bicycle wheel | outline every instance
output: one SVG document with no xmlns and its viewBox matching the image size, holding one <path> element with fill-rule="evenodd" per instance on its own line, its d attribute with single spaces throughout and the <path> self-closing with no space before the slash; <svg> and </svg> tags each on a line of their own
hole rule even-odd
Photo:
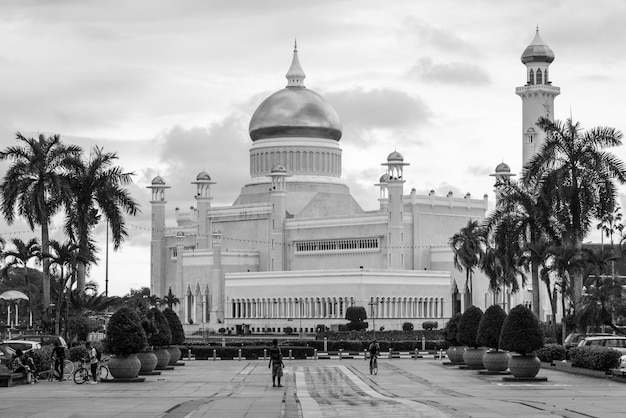
<svg viewBox="0 0 626 418">
<path fill-rule="evenodd" d="M 73 374 L 75 369 L 74 363 L 72 361 L 65 359 L 63 365 L 63 376 L 64 380 L 69 380 Z"/>
<path fill-rule="evenodd" d="M 107 366 L 106 365 L 102 365 L 101 367 L 100 365 L 99 374 L 100 380 L 107 380 L 109 376 L 109 370 Z"/>
<path fill-rule="evenodd" d="M 85 368 L 81 366 L 74 373 L 73 379 L 76 384 L 81 384 L 87 382 L 88 382 L 89 378 L 88 370 Z"/>
</svg>

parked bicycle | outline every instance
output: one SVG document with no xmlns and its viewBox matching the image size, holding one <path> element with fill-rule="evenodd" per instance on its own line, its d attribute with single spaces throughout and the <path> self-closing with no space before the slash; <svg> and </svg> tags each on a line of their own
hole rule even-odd
<svg viewBox="0 0 626 418">
<path fill-rule="evenodd" d="M 65 359 L 63 363 L 63 380 L 69 380 L 73 374 L 75 367 L 73 362 L 67 359 Z M 50 369 L 48 375 L 48 382 L 59 378 L 59 373 L 54 367 L 54 361 L 51 361 L 50 365 Z"/>
<path fill-rule="evenodd" d="M 80 365 L 74 373 L 74 382 L 77 384 L 82 384 L 89 381 L 90 377 L 90 366 L 89 359 L 83 358 Z M 100 381 L 108 379 L 110 372 L 108 367 L 108 363 L 109 357 L 107 357 L 98 362 L 97 372 Z"/>
</svg>

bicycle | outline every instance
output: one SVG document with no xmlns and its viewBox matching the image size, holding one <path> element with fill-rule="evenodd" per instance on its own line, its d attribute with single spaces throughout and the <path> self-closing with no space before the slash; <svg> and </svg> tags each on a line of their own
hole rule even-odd
<svg viewBox="0 0 626 418">
<path fill-rule="evenodd" d="M 88 359 L 82 359 L 81 364 L 78 369 L 74 373 L 74 382 L 77 384 L 82 384 L 89 381 L 90 373 L 90 364 Z M 108 367 L 106 364 L 109 358 L 98 362 L 97 373 L 101 381 L 108 379 L 110 372 Z"/>
<path fill-rule="evenodd" d="M 378 369 L 377 359 L 377 355 L 373 355 L 373 357 L 370 362 L 370 374 L 372 374 L 377 375 Z"/>
<path fill-rule="evenodd" d="M 65 359 L 63 363 L 63 380 L 69 380 L 73 374 L 75 368 L 74 363 L 67 359 Z M 59 378 L 59 375 L 57 371 L 54 367 L 55 362 L 52 360 L 50 364 L 50 369 L 48 375 L 48 381 L 52 381 Z"/>
</svg>

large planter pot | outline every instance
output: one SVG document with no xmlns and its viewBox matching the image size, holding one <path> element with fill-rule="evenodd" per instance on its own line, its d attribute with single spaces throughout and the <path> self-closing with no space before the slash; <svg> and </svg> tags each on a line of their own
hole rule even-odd
<svg viewBox="0 0 626 418">
<path fill-rule="evenodd" d="M 112 356 L 109 361 L 108 367 L 111 374 L 114 378 L 123 379 L 129 379 L 137 377 L 142 364 L 136 355 L 131 355 L 127 357 Z"/>
<path fill-rule="evenodd" d="M 487 350 L 486 348 L 466 348 L 463 354 L 463 360 L 468 367 L 475 368 L 484 368 L 483 359 L 484 355 Z"/>
<path fill-rule="evenodd" d="M 513 355 L 509 362 L 509 369 L 511 373 L 514 377 L 529 378 L 535 377 L 538 373 L 541 367 L 541 362 L 538 357 L 530 355 Z"/>
<path fill-rule="evenodd" d="M 150 351 L 151 352 L 141 352 L 137 354 L 138 359 L 139 359 L 141 364 L 140 373 L 150 373 L 154 370 L 157 365 L 157 361 L 158 361 L 157 357 L 154 353 Z"/>
<path fill-rule="evenodd" d="M 165 350 L 164 348 L 162 349 L 155 350 L 152 352 L 156 355 L 157 359 L 157 364 L 155 368 L 156 369 L 162 369 L 169 365 L 170 355 L 166 348 Z"/>
<path fill-rule="evenodd" d="M 446 352 L 447 356 L 450 361 L 451 362 L 455 364 L 464 364 L 463 356 L 463 352 L 464 352 L 466 347 L 464 346 L 450 346 L 447 350 Z"/>
<path fill-rule="evenodd" d="M 168 351 L 170 355 L 170 359 L 168 364 L 173 366 L 174 365 L 180 360 L 182 354 L 180 349 L 177 347 L 168 347 L 167 350 Z"/>
<path fill-rule="evenodd" d="M 509 366 L 509 361 L 511 356 L 508 352 L 497 350 L 489 350 L 484 353 L 483 358 L 483 363 L 486 369 L 491 372 L 502 372 L 507 370 Z"/>
</svg>

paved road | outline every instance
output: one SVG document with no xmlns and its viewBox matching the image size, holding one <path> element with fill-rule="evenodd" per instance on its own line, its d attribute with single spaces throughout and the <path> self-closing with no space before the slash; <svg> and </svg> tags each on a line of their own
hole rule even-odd
<svg viewBox="0 0 626 418">
<path fill-rule="evenodd" d="M 101 383 L 97 385 L 77 385 L 72 382 L 44 382 L 34 385 L 0 388 L 0 417 L 160 417 L 164 418 L 237 417 L 302 417 L 306 418 L 329 417 L 548 417 L 622 417 L 626 415 L 626 384 L 543 369 L 540 374 L 548 378 L 547 383 L 504 383 L 500 376 L 485 376 L 471 370 L 462 370 L 431 359 L 407 360 L 388 360 L 380 359 L 378 376 L 371 376 L 365 360 L 286 360 L 284 388 L 273 388 L 266 361 L 193 361 L 157 376 L 148 376 L 144 383 Z"/>
</svg>

